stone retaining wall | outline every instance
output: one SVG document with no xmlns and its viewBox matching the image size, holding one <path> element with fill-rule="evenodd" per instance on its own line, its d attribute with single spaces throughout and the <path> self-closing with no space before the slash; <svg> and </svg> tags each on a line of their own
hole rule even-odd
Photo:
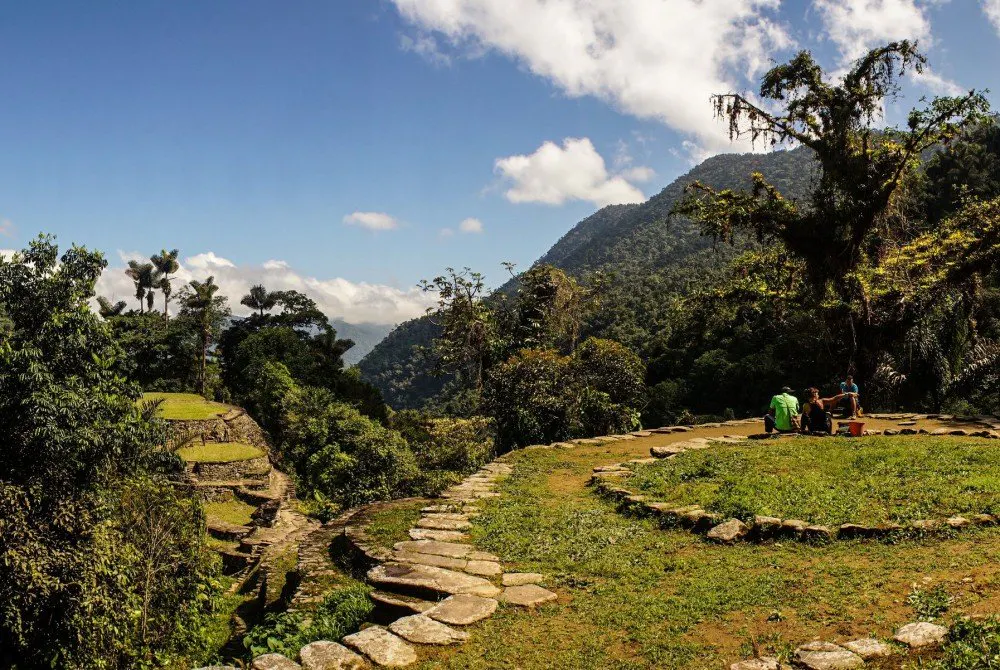
<svg viewBox="0 0 1000 670">
<path fill-rule="evenodd" d="M 176 440 L 193 435 L 204 441 L 223 442 L 240 442 L 259 447 L 267 452 L 270 448 L 270 444 L 266 434 L 260 427 L 243 409 L 236 408 L 219 417 L 202 420 L 168 420 Z"/>
<path fill-rule="evenodd" d="M 213 462 L 196 462 L 188 464 L 189 472 L 202 481 L 230 481 L 266 478 L 271 470 L 271 464 L 267 455 L 245 460 L 219 463 Z"/>
</svg>

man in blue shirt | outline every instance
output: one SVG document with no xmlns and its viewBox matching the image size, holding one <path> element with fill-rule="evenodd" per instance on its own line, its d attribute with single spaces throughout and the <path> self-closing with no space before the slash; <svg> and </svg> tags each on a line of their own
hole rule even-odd
<svg viewBox="0 0 1000 670">
<path fill-rule="evenodd" d="M 858 412 L 859 402 L 859 387 L 854 383 L 852 375 L 848 375 L 840 384 L 841 395 L 844 394 L 839 404 L 847 409 L 849 418 L 855 418 Z"/>
</svg>

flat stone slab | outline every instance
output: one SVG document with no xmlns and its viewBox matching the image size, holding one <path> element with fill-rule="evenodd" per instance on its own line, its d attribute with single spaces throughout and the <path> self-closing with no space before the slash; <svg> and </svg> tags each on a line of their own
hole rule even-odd
<svg viewBox="0 0 1000 670">
<path fill-rule="evenodd" d="M 362 670 L 365 666 L 364 659 L 339 643 L 327 641 L 317 641 L 304 646 L 300 651 L 301 666 L 306 670 Z"/>
<path fill-rule="evenodd" d="M 674 444 L 651 447 L 650 452 L 653 457 L 658 458 L 665 458 L 674 456 L 685 451 L 685 447 L 677 445 L 675 442 Z"/>
<path fill-rule="evenodd" d="M 403 667 L 414 663 L 418 660 L 417 653 L 411 645 L 386 629 L 379 626 L 372 626 L 356 633 L 345 637 L 343 641 L 345 645 L 361 653 L 378 666 L 387 667 Z"/>
<path fill-rule="evenodd" d="M 465 533 L 458 531 L 439 530 L 420 528 L 413 528 L 408 531 L 409 536 L 414 540 L 432 540 L 446 542 L 457 542 L 469 539 L 469 536 Z"/>
<path fill-rule="evenodd" d="M 490 553 L 479 551 L 473 551 L 468 554 L 467 558 L 471 561 L 484 561 L 501 562 L 500 558 Z"/>
<path fill-rule="evenodd" d="M 413 597 L 381 591 L 374 591 L 370 593 L 370 598 L 376 603 L 392 607 L 408 609 L 414 613 L 423 613 L 435 607 L 437 603 Z"/>
<path fill-rule="evenodd" d="M 426 612 L 426 616 L 441 622 L 454 625 L 470 625 L 488 617 L 494 613 L 498 606 L 498 600 L 465 594 L 458 594 L 447 598 Z"/>
<path fill-rule="evenodd" d="M 483 576 L 494 576 L 502 573 L 502 567 L 498 562 L 490 561 L 469 560 L 464 569 L 467 573 Z"/>
<path fill-rule="evenodd" d="M 931 646 L 940 645 L 944 641 L 948 631 L 946 627 L 926 622 L 918 622 L 905 625 L 899 629 L 893 639 L 907 645 L 912 648 L 922 648 Z"/>
<path fill-rule="evenodd" d="M 456 543 L 431 540 L 400 541 L 394 545 L 394 549 L 398 551 L 411 552 L 437 555 L 455 558 L 465 558 L 474 549 L 469 545 Z"/>
<path fill-rule="evenodd" d="M 544 578 L 542 574 L 536 573 L 507 573 L 502 576 L 502 586 L 509 587 L 521 586 L 531 584 L 539 584 Z"/>
<path fill-rule="evenodd" d="M 471 514 L 451 512 L 444 512 L 442 513 L 425 513 L 422 515 L 426 518 L 431 518 L 441 520 L 447 520 L 468 521 L 472 515 Z"/>
<path fill-rule="evenodd" d="M 468 562 L 464 559 L 459 559 L 438 555 L 396 551 L 391 554 L 391 560 L 403 563 L 417 564 L 445 568 L 455 570 L 465 570 Z"/>
<path fill-rule="evenodd" d="M 270 653 L 255 658 L 250 665 L 251 670 L 301 670 L 301 666 L 297 663 L 280 654 Z"/>
<path fill-rule="evenodd" d="M 443 519 L 431 517 L 423 517 L 416 523 L 417 527 L 426 529 L 460 531 L 468 530 L 472 526 L 468 520 L 448 519 Z"/>
<path fill-rule="evenodd" d="M 499 589 L 487 580 L 479 577 L 438 567 L 415 564 L 387 563 L 372 568 L 367 575 L 368 581 L 377 586 L 394 587 L 389 590 L 396 590 L 409 588 L 419 592 L 428 592 L 445 596 L 449 595 L 464 594 L 492 597 L 499 593 Z"/>
<path fill-rule="evenodd" d="M 865 638 L 846 642 L 841 646 L 853 652 L 866 661 L 872 659 L 890 657 L 893 653 L 893 648 L 889 645 L 882 642 L 874 638 Z"/>
<path fill-rule="evenodd" d="M 544 603 L 556 600 L 558 596 L 554 593 L 535 584 L 524 585 L 505 588 L 500 597 L 500 601 L 509 604 L 525 607 L 534 607 Z"/>
<path fill-rule="evenodd" d="M 779 670 L 783 667 L 779 663 L 778 659 L 774 657 L 762 657 L 758 658 L 752 659 L 737 662 L 730 665 L 730 670 Z"/>
<path fill-rule="evenodd" d="M 717 542 L 725 544 L 732 544 L 742 539 L 748 535 L 750 530 L 748 526 L 738 519 L 730 519 L 713 527 L 707 534 L 708 539 Z"/>
<path fill-rule="evenodd" d="M 438 645 L 448 645 L 457 644 L 468 639 L 469 633 L 456 630 L 445 624 L 434 620 L 424 615 L 412 615 L 398 620 L 389 625 L 389 630 L 407 641 L 419 644 Z"/>
<path fill-rule="evenodd" d="M 801 646 L 795 650 L 793 657 L 796 663 L 810 670 L 850 670 L 864 666 L 864 661 L 859 655 L 838 645 L 826 642 L 812 642 Z"/>
</svg>

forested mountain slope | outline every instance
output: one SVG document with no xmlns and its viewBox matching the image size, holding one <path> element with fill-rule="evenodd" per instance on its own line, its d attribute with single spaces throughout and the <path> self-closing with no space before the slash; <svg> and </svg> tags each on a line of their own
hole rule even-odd
<svg viewBox="0 0 1000 670">
<path fill-rule="evenodd" d="M 620 340 L 642 355 L 656 338 L 670 332 L 671 311 L 677 298 L 710 280 L 736 251 L 728 246 L 717 246 L 686 219 L 668 216 L 687 185 L 696 180 L 717 188 L 747 188 L 751 172 L 760 171 L 789 198 L 804 199 L 816 170 L 810 151 L 800 149 L 764 154 L 728 154 L 711 157 L 640 205 L 609 205 L 580 222 L 568 232 L 537 262 L 552 264 L 578 277 L 600 270 L 614 275 L 601 309 L 589 325 L 586 333 Z M 425 317 L 401 324 L 358 364 L 364 378 L 377 386 L 393 407 L 418 407 L 441 389 L 443 381 L 430 375 L 429 366 L 417 351 L 431 342 L 435 326 Z"/>
</svg>

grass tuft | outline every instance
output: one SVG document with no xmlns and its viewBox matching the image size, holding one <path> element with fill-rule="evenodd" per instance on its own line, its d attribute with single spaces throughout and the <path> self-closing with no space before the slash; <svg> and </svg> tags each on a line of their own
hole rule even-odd
<svg viewBox="0 0 1000 670">
<path fill-rule="evenodd" d="M 233 442 L 231 443 L 214 443 L 198 444 L 178 449 L 177 453 L 184 461 L 191 462 L 224 463 L 248 460 L 264 456 L 264 452 L 260 448 L 243 443 Z"/>
</svg>

